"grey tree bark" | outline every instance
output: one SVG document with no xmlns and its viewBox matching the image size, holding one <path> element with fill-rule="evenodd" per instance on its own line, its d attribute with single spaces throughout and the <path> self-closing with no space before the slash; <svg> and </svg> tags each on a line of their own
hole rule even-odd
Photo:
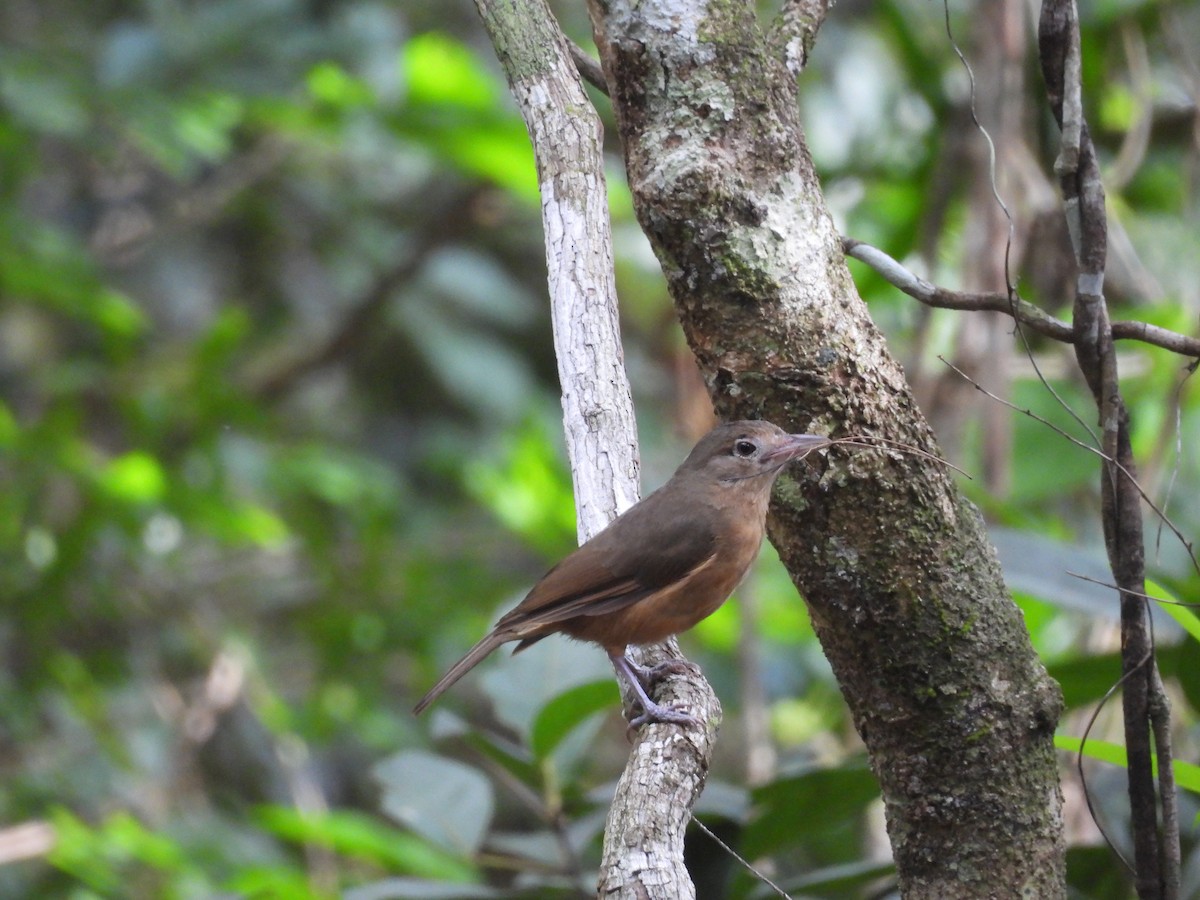
<svg viewBox="0 0 1200 900">
<path fill-rule="evenodd" d="M 1026 896 L 1052 899 L 1065 894 L 1061 804 L 1052 740 L 1061 696 L 1034 653 L 1020 614 L 1009 598 L 980 516 L 941 467 L 895 451 L 830 451 L 823 466 L 778 484 L 769 532 L 808 606 L 881 784 L 902 893 L 915 898 Z M 594 29 L 614 107 L 637 213 L 663 267 L 686 335 L 722 418 L 768 418 L 793 431 L 875 435 L 937 453 L 936 442 L 855 290 L 804 142 L 789 54 L 771 49 L 796 45 L 763 36 L 751 2 L 590 0 Z"/>
<path fill-rule="evenodd" d="M 603 165 L 601 124 L 581 85 L 567 43 L 543 0 L 477 0 L 477 6 L 529 131 L 537 162 L 545 233 L 551 313 L 581 542 L 598 532 L 639 498 L 637 434 L 628 379 L 623 366 Z M 683 863 L 683 841 L 691 810 L 704 787 L 721 709 L 709 685 L 697 674 L 696 679 L 670 678 L 659 692 L 659 700 L 683 703 L 709 726 L 699 730 L 656 725 L 640 729 L 609 810 L 598 891 L 601 896 L 683 900 L 696 894 Z M 681 658 L 674 640 L 663 646 L 639 649 L 640 661 L 652 665 L 669 657 Z"/>
<path fill-rule="evenodd" d="M 579 539 L 582 543 L 638 500 L 640 463 L 631 391 L 623 362 L 602 151 L 602 126 L 581 85 L 565 41 L 543 0 L 477 0 L 477 6 L 530 134 L 537 164 L 545 237 L 551 315 L 564 412 L 564 424 L 576 498 Z"/>
</svg>

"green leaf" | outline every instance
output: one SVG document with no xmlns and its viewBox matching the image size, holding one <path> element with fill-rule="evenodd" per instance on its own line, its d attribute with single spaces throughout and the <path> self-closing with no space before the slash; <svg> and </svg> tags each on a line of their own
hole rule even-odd
<svg viewBox="0 0 1200 900">
<path fill-rule="evenodd" d="M 162 870 L 176 870 L 186 866 L 186 858 L 178 844 L 166 836 L 149 829 L 127 812 L 119 811 L 111 815 L 105 820 L 101 833 L 110 848 L 119 854 Z"/>
<path fill-rule="evenodd" d="M 523 537 L 549 557 L 557 557 L 569 551 L 575 532 L 575 508 L 569 472 L 551 442 L 548 426 L 535 420 L 524 423 L 505 438 L 505 445 L 500 452 L 467 462 L 464 471 L 465 487 L 472 496 L 487 507 L 506 527 Z"/>
<path fill-rule="evenodd" d="M 116 896 L 123 883 L 128 883 L 126 869 L 134 862 L 164 873 L 183 873 L 190 865 L 181 847 L 169 837 L 148 828 L 125 810 L 114 812 L 93 828 L 66 809 L 59 808 L 52 811 L 50 818 L 55 831 L 56 843 L 48 858 L 50 863 L 101 893 Z"/>
<path fill-rule="evenodd" d="M 495 801 L 491 784 L 479 771 L 462 763 L 423 751 L 402 751 L 376 764 L 372 772 L 383 790 L 380 806 L 387 815 L 415 830 L 429 840 L 468 857 L 478 852 L 491 821 Z"/>
<path fill-rule="evenodd" d="M 353 76 L 340 66 L 332 62 L 324 62 L 315 66 L 309 71 L 306 81 L 309 92 L 317 100 L 330 106 L 344 109 L 369 105 L 374 101 L 374 96 L 369 86 L 362 80 Z"/>
<path fill-rule="evenodd" d="M 413 38 L 406 45 L 401 56 L 401 66 L 408 86 L 410 102 L 451 104 L 485 112 L 492 110 L 498 99 L 498 84 L 475 58 L 468 48 L 448 35 L 435 32 L 429 32 Z"/>
<path fill-rule="evenodd" d="M 1057 733 L 1053 741 L 1058 749 L 1072 752 L 1127 769 L 1127 755 L 1125 746 L 1112 742 L 1094 739 L 1088 739 L 1085 745 L 1081 738 Z M 1200 766 L 1176 758 L 1172 763 L 1172 769 L 1176 782 L 1179 786 L 1200 794 Z M 1153 771 L 1157 774 L 1157 759 L 1152 760 Z"/>
<path fill-rule="evenodd" d="M 1061 687 L 1067 708 L 1076 708 L 1100 700 L 1120 678 L 1121 666 L 1119 652 L 1082 656 L 1061 661 L 1048 666 L 1048 672 Z"/>
<path fill-rule="evenodd" d="M 142 333 L 148 326 L 148 320 L 139 308 L 127 297 L 117 291 L 107 288 L 101 288 L 89 299 L 90 313 L 96 323 L 110 335 L 120 338 L 133 338 Z"/>
<path fill-rule="evenodd" d="M 743 834 L 741 850 L 749 858 L 756 858 L 795 843 L 801 836 L 831 830 L 856 819 L 864 807 L 879 796 L 878 782 L 863 760 L 857 759 L 837 768 L 816 769 L 799 774 L 780 778 L 754 790 L 755 815 Z"/>
<path fill-rule="evenodd" d="M 1103 92 L 1099 112 L 1100 122 L 1104 128 L 1116 131 L 1126 131 L 1131 127 L 1139 113 L 1139 100 L 1126 84 L 1119 83 L 1110 84 Z"/>
<path fill-rule="evenodd" d="M 1085 756 L 1122 767 L 1127 767 L 1127 758 L 1125 748 L 1113 742 L 1091 739 L 1084 744 L 1081 738 L 1062 734 L 1055 734 L 1054 745 L 1059 749 L 1077 753 L 1082 752 Z"/>
<path fill-rule="evenodd" d="M 0 210 L 0 289 L 12 296 L 35 303 L 85 322 L 93 322 L 106 336 L 119 340 L 127 340 L 142 334 L 148 327 L 148 319 L 132 300 L 118 291 L 99 282 L 95 264 L 75 238 L 57 229 L 9 215 Z"/>
<path fill-rule="evenodd" d="M 21 430 L 19 425 L 9 406 L 0 399 L 0 448 L 12 449 L 20 436 Z"/>
<path fill-rule="evenodd" d="M 121 882 L 116 862 L 102 852 L 97 833 L 84 822 L 66 809 L 60 808 L 52 811 L 50 818 L 54 828 L 55 845 L 46 858 L 50 864 L 67 873 L 98 892 L 107 893 L 117 889 Z"/>
<path fill-rule="evenodd" d="M 1135 895 L 1132 883 L 1126 871 L 1108 845 L 1092 846 L 1075 845 L 1067 848 L 1066 863 L 1068 886 L 1074 890 L 1067 895 L 1085 900 L 1126 900 Z"/>
<path fill-rule="evenodd" d="M 316 443 L 290 450 L 280 461 L 277 477 L 304 489 L 331 505 L 356 510 L 394 504 L 399 494 L 399 486 L 392 470 L 370 458 L 356 455 Z"/>
<path fill-rule="evenodd" d="M 466 46 L 443 34 L 428 33 L 412 39 L 403 49 L 401 65 L 408 88 L 407 103 L 394 119 L 397 131 L 430 149 L 439 161 L 449 161 L 467 172 L 495 181 L 523 200 L 537 203 L 538 187 L 532 148 L 523 122 L 512 107 L 503 84 L 483 66 Z"/>
<path fill-rule="evenodd" d="M 1200 795 L 1200 766 L 1183 760 L 1175 759 L 1172 764 L 1175 780 L 1178 785 Z"/>
<path fill-rule="evenodd" d="M 1158 601 L 1161 609 L 1170 616 L 1195 640 L 1200 642 L 1200 617 L 1190 608 L 1180 604 L 1173 594 L 1164 587 L 1153 581 L 1146 580 L 1146 592 Z"/>
<path fill-rule="evenodd" d="M 515 779 L 530 785 L 538 783 L 543 771 L 534 758 L 525 742 L 509 741 L 499 732 L 489 730 L 469 729 L 462 722 L 463 731 L 460 736 L 466 744 L 485 756 Z M 435 722 L 447 720 L 453 718 L 451 714 L 435 715 Z"/>
<path fill-rule="evenodd" d="M 1047 667 L 1049 673 L 1061 686 L 1067 708 L 1075 708 L 1098 701 L 1120 680 L 1121 662 L 1119 650 L 1108 653 L 1075 657 L 1055 662 Z M 1184 644 L 1161 643 L 1156 652 L 1158 663 L 1165 676 L 1174 674 L 1176 678 L 1194 670 Z"/>
<path fill-rule="evenodd" d="M 476 882 L 480 876 L 474 868 L 423 839 L 406 833 L 363 813 L 348 811 L 334 811 L 318 814 L 302 812 L 290 807 L 264 806 L 256 809 L 256 818 L 263 827 L 288 840 L 303 844 L 313 844 L 327 848 L 347 857 L 373 862 L 394 870 L 419 876 L 457 882 Z"/>
<path fill-rule="evenodd" d="M 238 896 L 253 900 L 326 900 L 327 896 L 314 890 L 309 880 L 309 875 L 300 869 L 280 866 L 248 865 L 239 869 L 237 873 L 226 882 L 225 886 Z"/>
<path fill-rule="evenodd" d="M 156 458 L 145 452 L 133 451 L 116 458 L 105 467 L 100 476 L 100 486 L 113 498 L 130 503 L 148 503 L 160 500 L 166 492 L 167 482 L 166 474 Z"/>
<path fill-rule="evenodd" d="M 531 737 L 531 745 L 536 757 L 543 758 L 549 756 L 571 730 L 593 715 L 610 710 L 620 699 L 614 682 L 610 679 L 580 685 L 560 694 L 543 707 L 534 722 Z"/>
<path fill-rule="evenodd" d="M 289 536 L 289 531 L 285 522 L 274 513 L 261 506 L 247 503 L 231 507 L 226 512 L 223 520 L 224 536 L 233 540 L 246 541 L 265 548 L 277 547 L 286 541 Z"/>
<path fill-rule="evenodd" d="M 79 71 L 70 65 L 63 65 L 62 56 L 53 57 L 33 45 L 29 51 L 21 52 L 16 45 L 9 45 L 0 56 L 0 104 L 17 122 L 35 132 L 43 132 L 65 138 L 77 138 L 83 135 L 92 115 L 80 95 Z"/>
</svg>

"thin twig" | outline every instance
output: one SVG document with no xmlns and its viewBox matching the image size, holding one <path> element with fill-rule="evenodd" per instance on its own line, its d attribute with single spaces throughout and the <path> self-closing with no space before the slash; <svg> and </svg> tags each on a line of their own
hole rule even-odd
<svg viewBox="0 0 1200 900">
<path fill-rule="evenodd" d="M 1193 608 L 1200 608 L 1200 603 L 1195 603 L 1158 597 L 1142 592 L 1127 590 L 1125 592 L 1159 604 L 1179 606 Z M 1066 575 L 1100 586 L 1116 590 L 1122 590 L 1118 585 L 1075 572 L 1069 570 L 1065 570 Z"/>
<path fill-rule="evenodd" d="M 1196 364 L 1188 367 L 1187 375 L 1178 382 L 1172 396 L 1172 408 L 1174 423 L 1174 431 L 1175 457 L 1171 472 L 1163 498 L 1162 507 L 1165 512 L 1169 507 L 1183 456 L 1181 408 L 1182 404 L 1182 392 L 1188 381 L 1196 371 Z M 1162 526 L 1161 520 L 1156 528 L 1155 541 L 1156 561 L 1161 550 Z"/>
<path fill-rule="evenodd" d="M 889 449 L 925 458 L 945 466 L 955 471 L 969 480 L 973 480 L 972 476 L 962 469 L 942 458 L 912 445 L 903 442 L 871 435 L 850 435 L 844 437 L 830 439 L 830 446 L 838 445 L 857 446 L 874 449 L 878 449 L 876 445 L 881 444 Z"/>
<path fill-rule="evenodd" d="M 1011 296 L 998 292 L 970 292 L 954 291 L 935 285 L 914 273 L 885 252 L 856 239 L 842 237 L 843 250 L 847 255 L 869 266 L 891 284 L 909 296 L 930 307 L 970 311 L 994 311 L 1008 314 L 1020 325 L 1026 326 L 1039 334 L 1062 343 L 1074 344 L 1075 340 L 1071 324 L 1052 316 L 1015 293 Z M 1148 323 L 1136 321 L 1120 321 L 1112 323 L 1113 339 L 1136 340 L 1189 357 L 1200 358 L 1200 338 L 1187 336 Z"/>
<path fill-rule="evenodd" d="M 790 895 L 738 853 L 698 819 L 695 814 L 691 813 L 691 821 L 704 833 L 716 843 L 730 856 L 754 876 L 774 891 L 777 895 L 785 900 L 792 900 Z"/>
<path fill-rule="evenodd" d="M 1083 766 L 1084 751 L 1091 732 L 1104 706 L 1133 674 L 1138 671 L 1150 658 L 1152 654 L 1147 654 L 1139 664 L 1125 672 L 1106 692 L 1098 703 L 1089 718 L 1080 739 L 1080 748 L 1076 755 L 1076 766 L 1088 811 L 1101 835 L 1109 847 L 1130 872 L 1136 874 L 1136 868 L 1120 851 L 1109 836 L 1093 803 Z"/>
<path fill-rule="evenodd" d="M 1077 446 L 1093 454 L 1112 465 L 1129 479 L 1140 496 L 1164 525 L 1171 531 L 1188 554 L 1194 570 L 1200 575 L 1200 562 L 1197 558 L 1193 545 L 1173 522 L 1154 502 L 1129 471 L 1117 461 L 1110 458 L 1100 449 L 1081 441 L 1058 426 L 1027 408 L 1022 408 L 998 396 L 984 388 L 959 368 L 942 356 L 938 356 L 939 360 L 949 367 L 986 396 L 1044 425 Z"/>
<path fill-rule="evenodd" d="M 954 51 L 966 72 L 969 82 L 969 110 L 972 121 L 977 131 L 982 135 L 988 147 L 989 183 L 992 194 L 997 204 L 1003 213 L 1007 223 L 1007 235 L 1004 258 L 1004 275 L 1008 298 L 1015 298 L 1016 292 L 1010 273 L 1010 260 L 1015 228 L 1014 221 L 1008 206 L 1000 195 L 996 175 L 996 150 L 994 142 L 989 132 L 979 120 L 976 105 L 976 82 L 973 69 L 958 45 L 953 35 L 948 0 L 943 0 L 944 24 L 947 37 Z"/>
</svg>

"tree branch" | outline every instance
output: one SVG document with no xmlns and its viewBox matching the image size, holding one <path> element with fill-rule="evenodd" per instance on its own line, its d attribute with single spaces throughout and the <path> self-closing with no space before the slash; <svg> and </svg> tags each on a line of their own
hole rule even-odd
<svg viewBox="0 0 1200 900">
<path fill-rule="evenodd" d="M 1073 344 L 1077 360 L 1097 404 L 1106 460 L 1101 479 L 1102 518 L 1109 563 L 1120 592 L 1124 727 L 1127 753 L 1137 892 L 1141 900 L 1176 900 L 1180 891 L 1179 840 L 1173 783 L 1161 780 L 1157 798 L 1152 767 L 1151 733 L 1165 734 L 1166 705 L 1154 655 L 1144 583 L 1144 533 L 1130 433 L 1130 418 L 1120 391 L 1112 329 L 1103 292 L 1107 242 L 1107 219 L 1099 167 L 1082 107 L 1080 43 L 1077 11 L 1074 0 L 1045 0 L 1039 24 L 1039 55 L 1052 111 L 1062 131 L 1062 145 L 1055 169 L 1060 178 L 1065 213 L 1079 270 L 1073 313 Z M 1159 802 L 1163 809 L 1162 830 L 1158 818 Z"/>
<path fill-rule="evenodd" d="M 602 127 L 579 81 L 567 42 L 543 0 L 475 0 L 530 134 L 536 157 L 542 201 L 554 335 L 581 541 L 596 533 L 638 499 L 637 431 L 620 340 L 607 196 L 603 174 Z M 604 897 L 686 898 L 695 894 L 683 862 L 683 834 L 707 773 L 717 726 L 686 730 L 659 724 L 640 729 L 609 813 L 599 888 Z M 684 702 L 703 722 L 719 721 L 719 706 L 711 689 L 698 673 L 694 679 L 671 678 L 659 689 L 660 700 Z M 679 652 L 672 644 L 647 651 L 652 663 Z"/>
<path fill-rule="evenodd" d="M 566 41 L 543 0 L 478 0 L 476 4 L 526 124 L 534 148 L 541 194 L 555 347 L 563 398 L 564 421 L 576 495 L 581 542 L 596 533 L 638 499 L 639 471 L 635 419 L 620 339 L 610 229 L 602 156 L 602 127 L 579 82 Z"/>
<path fill-rule="evenodd" d="M 572 41 L 568 40 L 567 45 L 573 62 L 580 76 L 595 88 L 604 94 L 608 96 L 608 87 L 600 63 L 594 59 L 582 48 Z"/>
<path fill-rule="evenodd" d="M 793 75 L 799 75 L 805 68 L 818 31 L 825 19 L 831 4 L 829 0 L 786 0 L 773 23 L 768 39 Z"/>
<path fill-rule="evenodd" d="M 378 328 L 389 303 L 402 288 L 411 282 L 434 251 L 451 237 L 464 220 L 449 215 L 438 219 L 441 227 L 423 232 L 405 260 L 380 276 L 367 292 L 334 328 L 319 342 L 306 342 L 302 348 L 280 360 L 259 358 L 252 361 L 243 377 L 251 393 L 267 402 L 275 402 L 305 377 L 360 350 L 365 337 Z"/>
<path fill-rule="evenodd" d="M 842 247 L 847 255 L 869 266 L 899 290 L 930 307 L 970 311 L 991 311 L 1005 313 L 1024 326 L 1041 335 L 1063 343 L 1074 344 L 1075 338 L 1073 326 L 1049 314 L 1015 294 L 1011 297 L 1000 292 L 960 292 L 939 287 L 918 276 L 881 250 L 854 239 L 842 237 Z M 1200 357 L 1200 338 L 1190 337 L 1141 321 L 1119 321 L 1111 323 L 1112 337 L 1116 340 L 1136 340 L 1189 357 Z"/>
</svg>

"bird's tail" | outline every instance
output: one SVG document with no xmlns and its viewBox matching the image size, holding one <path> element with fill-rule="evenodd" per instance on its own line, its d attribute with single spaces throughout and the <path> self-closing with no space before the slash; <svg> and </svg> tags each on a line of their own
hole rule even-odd
<svg viewBox="0 0 1200 900">
<path fill-rule="evenodd" d="M 461 659 L 452 666 L 414 707 L 414 714 L 419 714 L 444 692 L 500 645 L 516 637 L 508 633 L 492 631 L 471 648 Z"/>
</svg>

